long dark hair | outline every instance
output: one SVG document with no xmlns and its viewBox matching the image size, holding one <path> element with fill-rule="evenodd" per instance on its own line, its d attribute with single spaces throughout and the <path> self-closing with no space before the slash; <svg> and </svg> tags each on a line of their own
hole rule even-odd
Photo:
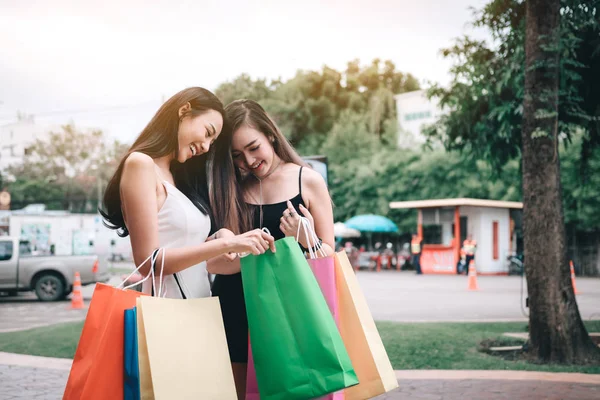
<svg viewBox="0 0 600 400">
<path fill-rule="evenodd" d="M 139 152 L 147 155 L 154 159 L 176 153 L 178 149 L 178 131 L 180 122 L 185 116 L 195 117 L 213 109 L 220 113 L 225 121 L 225 113 L 221 102 L 212 92 L 200 87 L 192 87 L 183 90 L 171 97 L 162 105 L 122 159 L 115 173 L 107 185 L 104 195 L 104 210 L 98 210 L 104 218 L 104 223 L 107 227 L 118 230 L 118 235 L 124 237 L 130 234 L 125 224 L 121 206 L 120 185 L 123 167 L 126 159 L 132 152 Z M 175 158 L 171 163 L 170 168 L 174 178 L 175 184 L 203 213 L 210 215 L 207 182 L 206 163 L 213 149 L 211 148 L 207 154 L 191 158 L 182 165 Z M 188 102 L 191 106 L 190 110 L 180 117 L 178 110 Z M 215 142 L 219 142 L 220 134 Z"/>
<path fill-rule="evenodd" d="M 225 112 L 227 123 L 227 133 L 224 140 L 215 146 L 214 157 L 211 168 L 211 203 L 213 207 L 213 214 L 216 221 L 224 223 L 223 227 L 230 229 L 237 233 L 245 232 L 252 229 L 252 211 L 245 202 L 243 195 L 244 178 L 234 164 L 232 154 L 232 136 L 241 126 L 249 126 L 263 133 L 272 144 L 275 154 L 284 162 L 288 162 L 303 166 L 307 165 L 298 154 L 267 113 L 256 101 L 241 99 L 232 102 L 225 107 Z"/>
</svg>

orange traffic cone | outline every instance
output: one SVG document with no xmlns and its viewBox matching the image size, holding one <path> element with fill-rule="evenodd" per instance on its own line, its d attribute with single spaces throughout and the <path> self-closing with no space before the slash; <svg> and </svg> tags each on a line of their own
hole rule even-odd
<svg viewBox="0 0 600 400">
<path fill-rule="evenodd" d="M 571 279 L 574 292 L 574 294 L 579 294 L 578 290 L 577 290 L 575 278 L 574 266 L 572 261 L 570 261 L 570 267 Z"/>
<path fill-rule="evenodd" d="M 85 307 L 81 291 L 81 281 L 79 272 L 75 272 L 75 276 L 71 301 L 71 309 L 82 309 Z"/>
<path fill-rule="evenodd" d="M 469 264 L 468 277 L 468 290 L 472 291 L 476 291 L 479 290 L 477 280 L 477 275 L 475 267 L 474 262 L 472 259 Z"/>
</svg>

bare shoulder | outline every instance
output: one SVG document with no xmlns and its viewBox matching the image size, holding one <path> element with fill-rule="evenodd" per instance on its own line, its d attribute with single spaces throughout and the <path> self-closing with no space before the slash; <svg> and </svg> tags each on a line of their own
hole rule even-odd
<svg viewBox="0 0 600 400">
<path fill-rule="evenodd" d="M 126 159 L 124 165 L 124 169 L 133 169 L 137 170 L 142 169 L 154 168 L 154 163 L 153 159 L 149 156 L 143 153 L 139 152 L 132 152 Z"/>
<path fill-rule="evenodd" d="M 309 167 L 305 167 L 302 171 L 302 182 L 303 186 L 315 191 L 323 191 L 323 190 L 327 191 L 327 186 L 323 177 L 321 174 Z"/>
<path fill-rule="evenodd" d="M 137 152 L 134 152 L 129 155 L 125 161 L 122 173 L 121 182 L 126 184 L 125 186 L 135 185 L 136 187 L 150 185 L 154 185 L 157 177 L 155 169 L 156 165 L 151 157 L 145 154 Z"/>
</svg>

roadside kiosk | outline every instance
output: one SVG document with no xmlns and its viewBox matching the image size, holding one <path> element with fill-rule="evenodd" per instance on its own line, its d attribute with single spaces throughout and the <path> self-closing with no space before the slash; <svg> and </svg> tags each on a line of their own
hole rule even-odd
<svg viewBox="0 0 600 400">
<path fill-rule="evenodd" d="M 481 274 L 498 275 L 508 275 L 507 256 L 515 252 L 517 245 L 517 237 L 515 227 L 515 220 L 520 220 L 520 214 L 523 207 L 522 202 L 515 202 L 462 198 L 444 199 L 413 201 L 391 202 L 390 209 L 418 209 L 417 233 L 423 240 L 422 252 L 420 261 L 422 272 L 426 274 L 455 274 L 462 244 L 469 234 L 477 241 L 475 256 L 476 271 Z"/>
</svg>

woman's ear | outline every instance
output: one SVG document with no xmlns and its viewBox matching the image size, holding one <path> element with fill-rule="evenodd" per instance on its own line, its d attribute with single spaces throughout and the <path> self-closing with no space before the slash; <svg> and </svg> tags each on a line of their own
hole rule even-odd
<svg viewBox="0 0 600 400">
<path fill-rule="evenodd" d="M 178 115 L 180 119 L 189 112 L 191 111 L 191 104 L 188 102 L 181 107 L 179 109 Z"/>
</svg>

